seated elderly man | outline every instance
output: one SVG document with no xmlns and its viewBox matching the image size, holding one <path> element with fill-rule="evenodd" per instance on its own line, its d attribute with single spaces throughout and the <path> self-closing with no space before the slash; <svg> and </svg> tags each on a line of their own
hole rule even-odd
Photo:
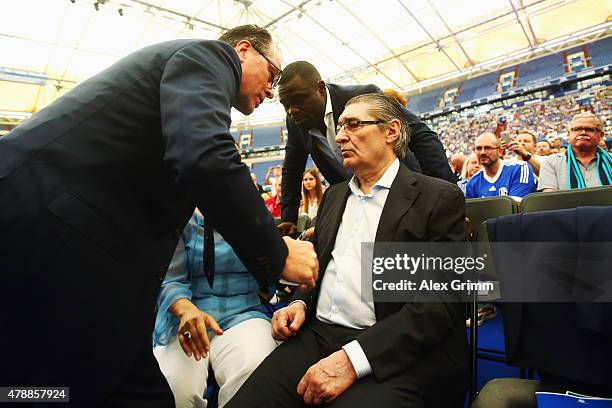
<svg viewBox="0 0 612 408">
<path fill-rule="evenodd" d="M 612 157 L 600 147 L 599 143 L 604 134 L 601 121 L 593 113 L 585 112 L 574 116 L 570 125 L 569 136 L 569 147 L 566 152 L 552 155 L 541 165 L 538 189 L 543 191 L 568 190 L 580 188 L 595 187 L 612 184 Z"/>
<path fill-rule="evenodd" d="M 397 102 L 383 94 L 364 94 L 351 99 L 339 119 L 336 140 L 342 152 L 343 164 L 355 175 L 350 179 L 332 186 L 326 191 L 318 212 L 314 240 L 323 272 L 313 294 L 297 293 L 297 300 L 275 313 L 272 319 L 272 334 L 278 340 L 286 340 L 255 371 L 226 407 L 302 407 L 321 404 L 332 407 L 462 407 L 468 379 L 468 357 L 462 303 L 366 302 L 361 297 L 361 242 L 463 241 L 465 235 L 463 194 L 456 185 L 409 171 L 400 161 L 405 153 L 409 137 L 409 128 L 402 110 Z"/>
</svg>

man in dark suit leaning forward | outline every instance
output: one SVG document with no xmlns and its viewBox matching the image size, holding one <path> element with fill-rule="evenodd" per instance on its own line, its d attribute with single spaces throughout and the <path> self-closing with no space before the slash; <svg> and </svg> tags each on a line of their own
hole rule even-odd
<svg viewBox="0 0 612 408">
<path fill-rule="evenodd" d="M 252 375 L 226 407 L 301 407 L 307 404 L 323 404 L 334 407 L 462 407 L 468 379 L 468 357 L 462 303 L 401 303 L 363 302 L 361 295 L 360 242 L 419 242 L 463 241 L 465 237 L 463 194 L 456 185 L 409 171 L 400 161 L 404 154 L 409 136 L 407 123 L 399 104 L 383 94 L 366 94 L 351 99 L 339 119 L 336 140 L 341 148 L 344 165 L 355 174 L 351 179 L 332 186 L 326 192 L 318 212 L 314 239 L 322 272 L 318 287 L 312 294 L 298 293 L 297 300 L 273 315 L 273 337 L 285 342 L 270 355 Z"/>
<path fill-rule="evenodd" d="M 294 232 L 296 222 L 301 198 L 301 184 L 304 170 L 309 153 L 326 180 L 332 185 L 348 179 L 352 176 L 350 169 L 343 167 L 341 153 L 335 141 L 337 121 L 349 99 L 362 94 L 382 92 L 376 85 L 358 85 L 344 86 L 324 82 L 316 68 L 306 61 L 299 61 L 289 64 L 284 70 L 279 85 L 279 100 L 283 105 L 287 115 L 286 123 L 288 134 L 282 172 L 282 220 L 281 229 L 290 235 Z M 399 160 L 409 168 L 427 175 L 452 182 L 456 181 L 449 166 L 444 149 L 436 134 L 413 113 L 406 109 L 402 108 L 410 129 L 411 137 L 406 150 L 406 155 Z"/>
<path fill-rule="evenodd" d="M 316 281 L 317 261 L 312 245 L 282 239 L 255 188 L 229 133 L 232 106 L 247 115 L 272 95 L 280 74 L 280 56 L 268 32 L 256 26 L 242 26 L 225 32 L 218 41 L 176 40 L 149 46 L 126 57 L 99 74 L 82 83 L 0 139 L 0 278 L 3 290 L 0 302 L 0 362 L 0 384 L 8 386 L 70 386 L 70 403 L 74 406 L 173 407 L 172 394 L 153 357 L 151 339 L 155 301 L 182 230 L 196 205 L 236 251 L 247 268 L 263 283 L 281 275 L 312 287 Z"/>
</svg>

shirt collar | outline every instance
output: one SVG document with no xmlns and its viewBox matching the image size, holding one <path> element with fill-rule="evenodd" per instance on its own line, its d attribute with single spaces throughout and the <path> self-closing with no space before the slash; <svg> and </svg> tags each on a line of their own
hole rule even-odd
<svg viewBox="0 0 612 408">
<path fill-rule="evenodd" d="M 333 126 L 333 111 L 329 89 L 326 85 L 326 99 L 325 116 L 324 116 L 326 124 L 327 126 L 330 122 L 330 118 L 331 118 L 332 128 Z"/>
<path fill-rule="evenodd" d="M 391 186 L 398 173 L 399 169 L 399 160 L 396 158 L 383 175 L 376 183 L 372 188 L 370 194 L 364 194 L 360 189 L 358 185 L 356 176 L 352 177 L 349 183 L 350 188 L 352 193 L 359 196 L 371 196 L 383 188 L 390 189 Z"/>
</svg>

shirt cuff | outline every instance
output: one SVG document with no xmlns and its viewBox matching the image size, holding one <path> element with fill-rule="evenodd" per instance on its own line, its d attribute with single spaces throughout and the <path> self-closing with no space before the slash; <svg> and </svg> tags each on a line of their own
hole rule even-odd
<svg viewBox="0 0 612 408">
<path fill-rule="evenodd" d="M 363 377 L 372 373 L 373 371 L 365 354 L 362 348 L 356 339 L 343 346 L 343 349 L 347 354 L 355 370 L 358 379 Z"/>
<path fill-rule="evenodd" d="M 305 312 L 308 308 L 305 302 L 301 300 L 295 300 L 291 302 L 286 306 L 288 307 L 295 303 L 300 303 L 304 305 Z"/>
</svg>

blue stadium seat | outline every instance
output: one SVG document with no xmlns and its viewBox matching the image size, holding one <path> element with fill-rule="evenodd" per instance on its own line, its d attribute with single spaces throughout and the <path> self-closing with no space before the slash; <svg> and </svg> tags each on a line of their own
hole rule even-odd
<svg viewBox="0 0 612 408">
<path fill-rule="evenodd" d="M 436 89 L 431 91 L 425 92 L 421 94 L 412 95 L 409 99 L 408 105 L 408 109 L 414 112 L 419 113 L 423 113 L 431 111 L 438 108 L 438 103 L 443 92 L 443 89 Z"/>
<path fill-rule="evenodd" d="M 476 99 L 493 94 L 497 83 L 498 73 L 496 72 L 487 74 L 465 81 L 461 90 L 461 92 L 456 99 L 457 104 L 470 101 Z"/>
<path fill-rule="evenodd" d="M 281 144 L 281 128 L 277 126 L 274 127 L 260 128 L 253 129 L 253 133 L 252 148 L 260 147 L 275 146 Z"/>
<path fill-rule="evenodd" d="M 588 50 L 591 58 L 591 62 L 593 66 L 601 66 L 606 65 L 612 63 L 612 37 L 608 37 L 607 39 L 600 40 L 586 46 Z"/>
<path fill-rule="evenodd" d="M 519 65 L 518 72 L 519 70 L 517 86 L 524 86 L 529 85 L 529 83 L 540 79 L 551 78 L 555 78 L 564 75 L 563 56 L 561 53 L 557 53 L 530 61 Z"/>
</svg>

